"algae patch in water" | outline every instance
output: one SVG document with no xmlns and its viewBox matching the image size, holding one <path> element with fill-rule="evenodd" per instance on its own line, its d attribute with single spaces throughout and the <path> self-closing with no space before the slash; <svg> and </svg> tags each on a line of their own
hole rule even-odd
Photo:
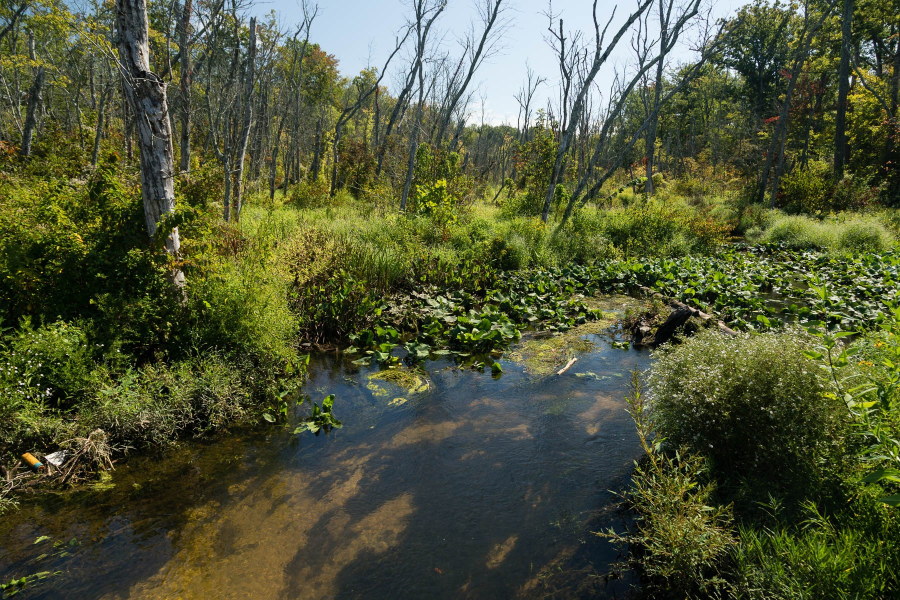
<svg viewBox="0 0 900 600">
<path fill-rule="evenodd" d="M 376 398 L 403 395 L 412 395 L 426 392 L 430 387 L 430 383 L 425 373 L 417 369 L 401 368 L 391 368 L 368 375 L 369 381 L 366 386 Z M 390 401 L 388 405 L 398 406 L 407 402 L 407 398 L 400 396 Z"/>
<path fill-rule="evenodd" d="M 590 308 L 602 310 L 604 317 L 603 321 L 605 321 L 610 325 L 614 322 L 624 317 L 629 311 L 634 312 L 639 312 L 645 310 L 648 304 L 647 300 L 636 298 L 626 295 L 611 295 L 587 297 L 582 301 Z"/>
<path fill-rule="evenodd" d="M 596 347 L 593 342 L 584 338 L 588 335 L 602 333 L 611 323 L 601 320 L 576 327 L 566 332 L 547 336 L 538 336 L 532 337 L 523 342 L 508 358 L 512 361 L 523 365 L 529 373 L 540 376 L 547 375 L 559 369 L 572 358 L 592 351 Z"/>
<path fill-rule="evenodd" d="M 512 361 L 523 365 L 530 374 L 541 376 L 548 375 L 558 370 L 571 359 L 594 350 L 597 346 L 585 336 L 601 334 L 618 322 L 628 313 L 641 310 L 646 306 L 646 301 L 623 295 L 585 297 L 584 302 L 593 309 L 602 310 L 602 318 L 576 327 L 566 332 L 547 336 L 540 334 L 531 337 L 518 346 L 508 357 Z"/>
</svg>

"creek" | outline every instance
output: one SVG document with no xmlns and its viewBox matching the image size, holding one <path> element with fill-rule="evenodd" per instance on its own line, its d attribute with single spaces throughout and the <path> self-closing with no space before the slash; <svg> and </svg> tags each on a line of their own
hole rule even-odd
<svg viewBox="0 0 900 600">
<path fill-rule="evenodd" d="M 332 355 L 313 356 L 306 392 L 316 401 L 335 393 L 334 413 L 344 428 L 317 436 L 271 425 L 181 445 L 159 456 L 135 456 L 117 467 L 109 481 L 70 492 L 41 495 L 0 519 L 0 582 L 39 570 L 59 573 L 24 591 L 17 598 L 390 598 L 438 598 L 573 597 L 621 597 L 633 583 L 627 579 L 604 583 L 600 577 L 617 558 L 617 549 L 590 532 L 623 523 L 614 492 L 624 489 L 640 449 L 624 400 L 629 371 L 648 367 L 649 352 L 611 348 L 609 334 L 587 334 L 580 341 L 591 343 L 566 374 L 537 376 L 515 361 L 503 359 L 501 375 L 458 368 L 449 360 L 426 361 L 416 391 L 371 376 L 375 371 Z M 41 536 L 78 543 L 71 556 L 45 559 L 38 568 L 32 565 L 47 545 L 33 543 Z"/>
</svg>

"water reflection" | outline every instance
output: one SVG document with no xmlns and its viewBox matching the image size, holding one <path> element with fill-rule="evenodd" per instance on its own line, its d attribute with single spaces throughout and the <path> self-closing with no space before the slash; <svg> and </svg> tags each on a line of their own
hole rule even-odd
<svg viewBox="0 0 900 600">
<path fill-rule="evenodd" d="M 31 544 L 38 535 L 80 539 L 82 550 L 59 565 L 65 573 L 23 596 L 37 598 L 457 598 L 542 597 L 552 588 L 561 597 L 620 594 L 628 585 L 602 586 L 593 574 L 616 557 L 613 548 L 587 533 L 617 517 L 598 511 L 611 503 L 609 490 L 623 486 L 638 447 L 622 398 L 628 370 L 647 366 L 647 353 L 615 350 L 595 336 L 596 348 L 565 375 L 534 379 L 509 362 L 499 380 L 440 361 L 426 366 L 431 388 L 396 406 L 366 387 L 368 372 L 324 356 L 312 363 L 311 395 L 337 394 L 334 411 L 345 427 L 327 436 L 297 438 L 280 431 L 251 432 L 184 447 L 165 456 L 134 459 L 117 471 L 112 491 L 68 494 L 25 507 L 0 523 L 0 580 L 29 572 L 26 562 L 38 553 Z"/>
</svg>

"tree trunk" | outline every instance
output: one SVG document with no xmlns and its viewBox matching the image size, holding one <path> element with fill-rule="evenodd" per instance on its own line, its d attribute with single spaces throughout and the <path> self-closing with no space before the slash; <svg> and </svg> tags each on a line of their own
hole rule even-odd
<svg viewBox="0 0 900 600">
<path fill-rule="evenodd" d="M 109 86 L 107 85 L 102 89 L 100 97 L 94 144 L 92 153 L 91 164 L 92 167 L 96 167 L 98 162 L 103 128 L 104 124 L 104 115 L 109 95 Z"/>
<path fill-rule="evenodd" d="M 658 4 L 660 27 L 660 56 L 656 67 L 656 71 L 651 118 L 647 131 L 645 152 L 646 164 L 646 174 L 645 191 L 648 197 L 652 196 L 654 192 L 653 176 L 654 158 L 658 130 L 660 102 L 664 77 L 666 50 L 668 43 L 668 22 L 666 14 L 664 0 L 659 0 Z"/>
<path fill-rule="evenodd" d="M 335 130 L 332 150 L 333 158 L 330 192 L 330 197 L 334 197 L 338 188 L 338 165 L 340 157 L 339 152 L 339 146 L 342 136 L 343 124 L 339 122 Z"/>
<path fill-rule="evenodd" d="M 846 122 L 847 105 L 850 86 L 849 78 L 851 43 L 851 26 L 853 11 L 853 0 L 844 0 L 842 20 L 842 36 L 841 55 L 838 79 L 839 77 L 838 100 L 835 124 L 834 171 L 835 178 L 840 179 L 843 175 L 845 165 L 847 157 Z"/>
<path fill-rule="evenodd" d="M 41 95 L 45 77 L 45 71 L 42 65 L 37 68 L 32 86 L 29 91 L 25 122 L 24 122 L 22 134 L 22 142 L 20 152 L 23 157 L 30 157 L 34 131 L 37 121 L 37 114 L 40 108 L 42 99 Z M 34 37 L 32 32 L 28 30 L 28 41 L 29 55 L 31 60 L 36 60 L 34 48 Z"/>
<path fill-rule="evenodd" d="M 151 239 L 156 236 L 159 222 L 165 215 L 172 214 L 175 208 L 174 185 L 174 162 L 170 124 L 166 99 L 166 83 L 150 70 L 148 22 L 146 0 L 116 0 L 116 13 L 118 32 L 118 49 L 121 70 L 126 79 L 126 95 L 135 115 L 140 152 L 142 193 L 146 228 Z M 177 227 L 166 233 L 165 249 L 173 258 L 177 256 L 180 246 L 179 234 Z M 184 286 L 184 275 L 176 266 L 172 272 L 173 282 L 178 289 Z"/>
<path fill-rule="evenodd" d="M 322 121 L 320 117 L 316 124 L 316 128 L 314 136 L 314 142 L 313 157 L 310 169 L 310 180 L 314 182 L 318 179 L 321 167 L 321 153 Z"/>
<path fill-rule="evenodd" d="M 181 74 L 179 82 L 181 122 L 180 149 L 180 170 L 183 175 L 189 176 L 190 172 L 191 151 L 190 144 L 191 112 L 191 92 L 192 66 L 190 45 L 192 6 L 192 0 L 184 0 L 179 31 L 179 41 L 181 60 Z"/>
<path fill-rule="evenodd" d="M 34 130 L 37 122 L 37 114 L 42 100 L 41 94 L 45 78 L 45 71 L 43 66 L 38 66 L 33 84 L 29 92 L 29 96 L 27 108 L 26 117 L 23 128 L 22 144 L 20 152 L 22 156 L 26 157 L 30 156 Z"/>
<path fill-rule="evenodd" d="M 417 73 L 419 84 L 419 100 L 414 121 L 411 125 L 410 132 L 409 156 L 408 161 L 407 172 L 401 199 L 401 204 L 400 209 L 402 213 L 406 210 L 410 189 L 415 167 L 416 155 L 418 147 L 418 138 L 422 120 L 424 101 L 424 68 L 422 62 L 422 56 L 420 51 L 417 57 Z"/>
<path fill-rule="evenodd" d="M 276 188 L 277 164 L 278 156 L 280 149 L 282 135 L 285 122 L 287 116 L 285 113 L 279 120 L 279 125 L 273 142 L 270 162 L 269 185 L 269 190 L 270 200 L 274 200 Z M 287 163 L 285 160 L 285 170 L 284 177 L 287 178 Z"/>
<path fill-rule="evenodd" d="M 234 208 L 233 214 L 235 222 L 239 222 L 242 203 L 244 160 L 248 144 L 252 121 L 252 103 L 255 80 L 256 38 L 256 17 L 251 17 L 249 26 L 250 30 L 244 98 L 244 106 L 243 123 L 235 165 Z"/>
</svg>

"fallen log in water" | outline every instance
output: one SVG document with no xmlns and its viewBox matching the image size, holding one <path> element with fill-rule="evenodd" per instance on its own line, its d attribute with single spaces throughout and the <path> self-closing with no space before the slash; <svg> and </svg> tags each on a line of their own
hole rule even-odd
<svg viewBox="0 0 900 600">
<path fill-rule="evenodd" d="M 661 344 L 670 339 L 677 329 L 683 325 L 693 316 L 705 322 L 712 320 L 721 332 L 730 336 L 736 336 L 737 332 L 730 328 L 715 317 L 683 303 L 673 298 L 666 297 L 658 292 L 644 286 L 637 286 L 641 291 L 652 298 L 656 298 L 668 304 L 676 309 L 658 329 L 654 337 L 653 344 Z"/>
</svg>

